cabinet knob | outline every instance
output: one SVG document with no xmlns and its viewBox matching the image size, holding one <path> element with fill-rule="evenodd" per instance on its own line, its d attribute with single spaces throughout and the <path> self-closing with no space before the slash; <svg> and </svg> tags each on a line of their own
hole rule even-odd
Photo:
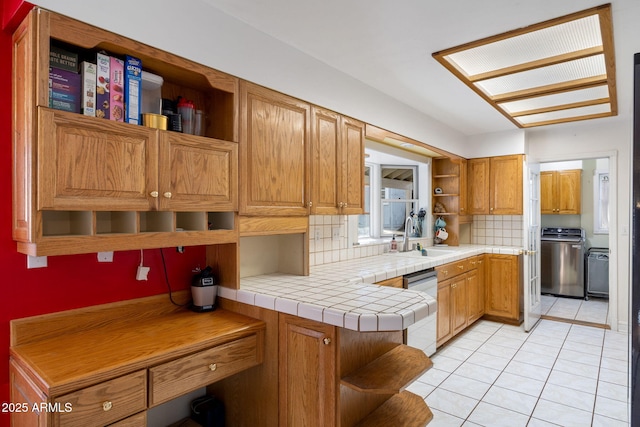
<svg viewBox="0 0 640 427">
<path fill-rule="evenodd" d="M 331 342 L 331 338 L 326 337 L 326 338 L 323 339 L 323 343 L 326 345 L 329 345 Z"/>
<path fill-rule="evenodd" d="M 307 203 L 307 207 L 310 207 L 308 208 L 312 207 L 312 201 L 310 201 Z"/>
<path fill-rule="evenodd" d="M 490 207 L 490 211 L 493 211 L 495 209 L 491 208 Z"/>
<path fill-rule="evenodd" d="M 172 197 L 172 193 L 170 192 L 166 192 L 162 195 L 166 198 L 170 198 Z"/>
<path fill-rule="evenodd" d="M 150 194 L 151 197 L 156 198 L 160 195 L 159 194 L 158 191 L 152 191 Z"/>
<path fill-rule="evenodd" d="M 210 371 L 216 371 L 217 367 L 217 364 L 215 363 L 211 363 L 213 364 L 209 364 L 208 367 Z"/>
<path fill-rule="evenodd" d="M 111 401 L 106 401 L 102 403 L 103 409 L 104 412 L 108 411 L 112 409 L 113 405 Z"/>
</svg>

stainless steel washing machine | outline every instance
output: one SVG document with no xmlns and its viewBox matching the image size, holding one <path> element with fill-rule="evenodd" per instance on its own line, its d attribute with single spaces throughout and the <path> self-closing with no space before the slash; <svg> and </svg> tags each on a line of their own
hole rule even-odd
<svg viewBox="0 0 640 427">
<path fill-rule="evenodd" d="M 544 227 L 541 232 L 541 293 L 562 296 L 567 296 L 584 298 L 586 296 L 584 276 L 585 232 L 580 228 Z"/>
</svg>

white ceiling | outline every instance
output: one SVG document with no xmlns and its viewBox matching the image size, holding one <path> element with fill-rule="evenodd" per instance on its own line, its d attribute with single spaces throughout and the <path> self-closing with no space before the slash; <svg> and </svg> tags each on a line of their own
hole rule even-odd
<svg viewBox="0 0 640 427">
<path fill-rule="evenodd" d="M 432 58 L 433 52 L 600 5 L 604 2 L 590 0 L 482 0 L 457 0 L 453 1 L 419 0 L 394 1 L 388 0 L 325 0 L 321 1 L 293 0 L 202 0 L 215 8 L 376 89 L 466 135 L 472 135 L 516 129 L 514 125 Z M 640 0 L 611 0 L 616 62 L 616 73 L 619 117 L 595 120 L 629 120 L 632 111 L 633 77 L 633 54 L 640 51 Z"/>
</svg>

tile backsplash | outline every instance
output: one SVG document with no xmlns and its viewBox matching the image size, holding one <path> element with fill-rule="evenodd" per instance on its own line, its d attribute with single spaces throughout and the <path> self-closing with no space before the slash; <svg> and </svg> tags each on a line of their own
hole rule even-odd
<svg viewBox="0 0 640 427">
<path fill-rule="evenodd" d="M 383 254 L 389 250 L 389 241 L 376 242 L 350 246 L 348 237 L 349 227 L 348 215 L 311 215 L 309 219 L 309 238 L 310 266 L 313 266 Z M 471 244 L 510 246 L 523 247 L 523 215 L 475 215 L 471 227 Z M 426 246 L 431 245 L 430 239 L 421 239 Z"/>
<path fill-rule="evenodd" d="M 512 246 L 522 247 L 523 243 L 523 215 L 474 215 L 471 233 L 472 243 L 477 244 Z"/>
<path fill-rule="evenodd" d="M 348 231 L 348 216 L 344 215 L 311 215 L 309 219 L 309 238 L 310 266 L 319 265 L 369 256 L 379 255 L 384 253 L 386 244 L 382 243 L 378 244 L 349 246 Z"/>
</svg>

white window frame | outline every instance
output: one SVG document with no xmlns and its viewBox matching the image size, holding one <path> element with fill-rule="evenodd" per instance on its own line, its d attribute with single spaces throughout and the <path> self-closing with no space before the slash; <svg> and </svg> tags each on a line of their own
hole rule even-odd
<svg viewBox="0 0 640 427">
<path fill-rule="evenodd" d="M 610 208 L 610 186 L 609 171 L 603 171 L 595 170 L 594 173 L 593 185 L 594 213 L 594 223 L 593 234 L 609 234 Z M 602 217 L 606 215 L 606 219 Z"/>
</svg>

